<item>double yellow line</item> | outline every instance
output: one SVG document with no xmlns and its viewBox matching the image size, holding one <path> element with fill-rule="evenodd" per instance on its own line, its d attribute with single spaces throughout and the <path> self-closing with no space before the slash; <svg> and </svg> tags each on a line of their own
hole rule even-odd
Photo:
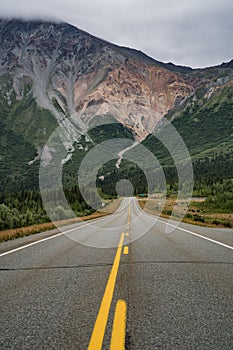
<svg viewBox="0 0 233 350">
<path fill-rule="evenodd" d="M 112 268 L 103 297 L 97 317 L 92 334 L 88 348 L 88 350 L 101 350 L 105 333 L 112 300 L 116 282 L 117 275 L 119 267 L 123 244 L 124 243 L 125 235 L 128 236 L 128 233 L 122 233 L 120 239 Z M 125 301 L 120 299 L 117 303 L 114 318 L 112 334 L 110 348 L 110 350 L 124 350 L 125 348 L 126 317 L 127 309 Z M 128 225 L 130 222 L 130 206 L 129 204 L 128 215 Z M 124 249 L 124 254 L 128 254 L 128 245 Z"/>
<path fill-rule="evenodd" d="M 125 235 L 126 234 L 122 233 L 120 239 L 115 258 L 102 301 L 92 334 L 88 349 L 89 350 L 101 350 L 103 342 L 105 332 L 108 318 L 114 290 L 118 271 L 120 262 L 121 254 Z M 125 302 L 120 300 L 117 304 L 113 328 L 111 343 L 111 350 L 117 349 L 119 350 L 124 349 L 124 345 L 126 317 L 126 307 Z M 123 342 L 123 347 L 116 348 L 116 342 L 119 343 L 118 333 L 123 334 L 123 340 L 121 339 L 121 343 Z"/>
</svg>

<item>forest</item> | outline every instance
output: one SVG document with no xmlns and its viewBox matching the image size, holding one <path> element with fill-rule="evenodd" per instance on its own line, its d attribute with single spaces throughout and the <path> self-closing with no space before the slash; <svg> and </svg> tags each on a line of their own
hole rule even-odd
<svg viewBox="0 0 233 350">
<path fill-rule="evenodd" d="M 194 173 L 194 182 L 193 197 L 205 197 L 205 201 L 199 204 L 203 210 L 208 210 L 214 212 L 233 213 L 233 146 L 229 134 L 232 128 L 229 117 L 228 123 L 220 133 L 225 135 L 225 142 L 219 144 L 216 148 L 212 148 L 214 135 L 217 139 L 219 134 L 210 133 L 206 139 L 206 125 L 199 128 L 199 140 L 195 142 L 196 148 L 192 145 L 193 139 L 187 132 L 182 133 L 188 148 L 192 150 L 191 154 Z M 10 182 L 2 172 L 0 191 L 0 230 L 4 230 L 49 222 L 50 220 L 44 208 L 39 190 L 38 179 L 38 171 L 39 165 L 37 161 L 32 169 L 28 164 L 20 172 L 16 162 L 16 170 Z M 117 159 L 113 159 L 102 165 L 98 173 L 96 184 L 103 199 L 110 198 L 116 198 L 117 194 L 116 189 L 117 182 L 122 179 L 128 179 L 134 187 L 134 195 L 145 194 L 150 190 L 143 170 L 138 166 L 127 160 L 123 160 L 119 169 L 115 166 Z M 63 168 L 63 183 L 65 196 L 75 214 L 79 216 L 87 215 L 95 211 L 84 201 L 77 183 L 77 174 L 78 168 L 85 154 L 84 148 L 86 147 L 85 138 L 82 138 L 73 153 L 72 162 L 67 162 Z M 166 179 L 168 196 L 173 196 L 177 193 L 178 181 L 176 169 L 173 161 L 165 147 L 151 134 L 142 144 L 156 156 L 163 168 Z M 132 135 L 129 130 L 118 124 L 110 124 L 95 128 L 90 132 L 94 145 L 89 144 L 89 150 L 97 144 L 108 139 L 110 134 L 113 139 L 124 137 L 132 140 Z M 59 199 L 59 195 L 53 189 L 53 203 L 54 217 L 58 220 L 69 218 L 69 214 Z M 185 130 L 186 125 L 185 116 L 177 119 L 176 124 L 177 129 Z M 97 197 L 95 208 L 102 205 Z M 194 130 L 193 124 L 186 126 L 190 130 Z M 11 173 L 10 169 L 5 169 L 5 173 Z M 133 151 L 140 154 L 136 147 Z M 21 157 L 23 150 L 17 153 Z M 9 184 L 15 183 L 14 188 Z M 157 191 L 162 190 L 157 187 Z M 208 148 L 206 143 L 208 140 Z"/>
<path fill-rule="evenodd" d="M 23 190 L 23 191 L 12 193 L 0 193 L 0 230 L 10 229 L 51 222 L 44 208 L 40 192 L 35 190 Z M 198 204 L 200 209 L 215 213 L 233 213 L 233 179 L 225 179 L 213 180 L 209 178 L 197 181 L 194 185 L 193 196 L 198 197 L 206 197 L 205 201 Z M 76 216 L 86 216 L 96 211 L 84 201 L 78 185 L 64 188 L 64 193 L 71 208 Z M 54 213 L 53 217 L 57 220 L 69 219 L 70 215 L 59 198 L 59 193 L 52 189 L 51 203 Z M 104 188 L 99 187 L 98 191 L 103 200 L 116 198 L 117 194 L 113 183 L 107 183 Z M 148 192 L 144 182 L 140 182 L 143 178 L 141 173 L 132 181 L 139 184 L 134 189 L 134 195 L 140 195 Z M 172 182 L 167 184 L 167 192 L 168 196 L 174 196 L 177 191 L 177 182 Z M 92 196 L 92 203 L 95 202 L 95 208 L 101 208 L 102 204 L 99 200 L 99 198 L 95 198 L 95 191 L 89 190 L 88 196 Z"/>
<path fill-rule="evenodd" d="M 40 192 L 35 190 L 23 190 L 23 191 L 12 193 L 0 193 L 0 230 L 10 229 L 46 223 L 51 221 L 45 210 Z M 69 204 L 75 215 L 79 217 L 91 214 L 95 211 L 85 202 L 77 185 L 68 188 L 64 188 L 64 194 Z M 67 210 L 61 200 L 59 191 L 51 190 L 49 194 L 50 202 L 48 202 L 53 211 L 53 218 L 58 221 L 71 218 L 71 214 Z M 100 208 L 102 204 L 97 197 L 94 191 L 85 189 L 95 206 Z"/>
</svg>

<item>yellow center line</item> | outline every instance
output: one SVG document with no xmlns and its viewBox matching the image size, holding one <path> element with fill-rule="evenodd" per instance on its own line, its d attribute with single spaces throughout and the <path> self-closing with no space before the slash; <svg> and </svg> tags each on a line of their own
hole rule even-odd
<svg viewBox="0 0 233 350">
<path fill-rule="evenodd" d="M 127 309 L 126 304 L 124 300 L 118 300 L 115 311 L 113 327 L 111 341 L 110 350 L 125 350 L 125 342 L 126 322 L 126 315 Z"/>
<path fill-rule="evenodd" d="M 129 236 L 129 233 L 127 232 L 124 234 L 127 236 Z"/>
<path fill-rule="evenodd" d="M 125 246 L 123 252 L 124 255 L 127 255 L 129 250 L 128 251 L 128 246 Z"/>
<path fill-rule="evenodd" d="M 116 254 L 110 275 L 107 284 L 103 298 L 100 307 L 96 321 L 94 327 L 89 345 L 87 350 L 101 350 L 105 332 L 112 299 L 115 286 L 117 274 L 120 262 L 121 255 L 124 238 L 124 233 L 122 233 L 120 239 Z"/>
</svg>

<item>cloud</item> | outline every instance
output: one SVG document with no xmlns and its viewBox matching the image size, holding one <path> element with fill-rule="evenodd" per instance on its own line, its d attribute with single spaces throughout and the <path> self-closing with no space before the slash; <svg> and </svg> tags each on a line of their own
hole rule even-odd
<svg viewBox="0 0 233 350">
<path fill-rule="evenodd" d="M 35 2 L 28 0 L 21 0 L 20 4 L 15 0 L 1 0 L 0 16 L 14 16 L 26 18 L 38 17 L 47 18 L 57 18 L 75 25 L 97 36 L 118 44 L 133 47 L 141 50 L 155 58 L 166 62 L 171 61 L 177 64 L 188 65 L 195 67 L 207 66 L 221 63 L 232 59 L 232 41 L 233 23 L 232 19 L 233 7 L 233 0 L 203 0 L 198 2 L 194 0 L 115 0 L 98 0 L 94 1 L 80 0 L 42 0 Z"/>
</svg>

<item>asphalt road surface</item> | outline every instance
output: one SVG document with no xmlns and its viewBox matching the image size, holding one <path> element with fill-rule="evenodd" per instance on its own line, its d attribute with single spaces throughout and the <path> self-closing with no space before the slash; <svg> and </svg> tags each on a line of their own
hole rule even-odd
<svg viewBox="0 0 233 350">
<path fill-rule="evenodd" d="M 228 350 L 233 348 L 233 230 L 204 228 L 181 223 L 178 228 L 172 223 L 173 232 L 168 233 L 166 220 L 157 218 L 142 212 L 135 198 L 125 198 L 117 212 L 107 217 L 69 227 L 62 233 L 44 233 L 0 244 L 0 284 L 1 288 L 0 309 L 0 349 L 86 349 L 90 350 L 107 349 L 115 350 L 132 349 L 139 350 L 172 349 Z"/>
</svg>

